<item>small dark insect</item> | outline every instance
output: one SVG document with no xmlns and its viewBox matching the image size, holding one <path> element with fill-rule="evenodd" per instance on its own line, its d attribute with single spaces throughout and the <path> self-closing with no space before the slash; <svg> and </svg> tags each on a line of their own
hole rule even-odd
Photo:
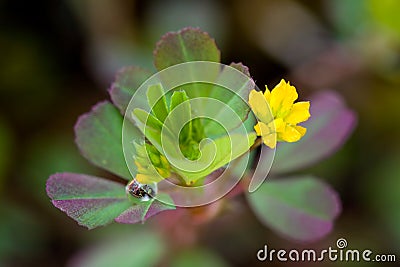
<svg viewBox="0 0 400 267">
<path fill-rule="evenodd" d="M 126 191 L 131 195 L 139 199 L 146 200 L 155 197 L 156 192 L 155 191 L 152 187 L 146 184 L 142 184 L 137 181 L 135 180 L 137 179 L 133 179 L 126 187 Z"/>
</svg>

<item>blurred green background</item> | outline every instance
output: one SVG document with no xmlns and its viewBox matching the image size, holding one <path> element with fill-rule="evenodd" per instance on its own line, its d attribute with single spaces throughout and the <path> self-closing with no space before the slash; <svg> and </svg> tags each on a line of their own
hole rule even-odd
<svg viewBox="0 0 400 267">
<path fill-rule="evenodd" d="M 324 248 L 334 245 L 338 237 L 346 238 L 351 248 L 370 249 L 377 253 L 396 254 L 400 261 L 400 110 L 400 0 L 343 0 L 309 1 L 305 0 L 195 1 L 176 0 L 168 1 L 91 0 L 83 1 L 13 1 L 1 0 L 0 5 L 0 198 L 0 266 L 103 266 L 132 264 L 132 258 L 140 266 L 152 266 L 152 261 L 160 266 L 217 266 L 266 266 L 256 260 L 256 252 L 265 244 L 274 248 Z M 326 179 L 339 192 L 343 202 L 343 213 L 337 220 L 334 231 L 323 240 L 310 244 L 298 244 L 282 238 L 261 225 L 241 197 L 231 200 L 227 211 L 209 221 L 190 228 L 194 233 L 186 230 L 185 221 L 174 227 L 177 236 L 191 244 L 189 249 L 183 244 L 171 253 L 166 248 L 169 241 L 155 218 L 145 225 L 114 225 L 88 232 L 51 205 L 45 193 L 45 182 L 50 174 L 65 171 L 87 173 L 107 177 L 111 175 L 89 165 L 74 145 L 73 126 L 78 116 L 91 108 L 97 101 L 108 98 L 106 91 L 118 69 L 129 64 L 152 68 L 152 52 L 158 40 L 165 32 L 195 25 L 210 33 L 221 50 L 223 63 L 242 62 L 248 66 L 259 88 L 266 84 L 271 87 L 284 77 L 296 86 L 304 99 L 318 90 L 331 89 L 340 93 L 360 117 L 355 132 L 339 152 L 322 163 L 305 171 Z M 291 263 L 273 262 L 269 266 L 291 266 Z M 344 263 L 323 262 L 324 266 L 343 266 Z M 363 266 L 368 264 L 360 262 L 348 265 Z M 367 266 L 381 266 L 375 262 Z M 398 266 L 387 262 L 384 266 Z M 191 241 L 191 235 L 200 237 Z"/>
</svg>

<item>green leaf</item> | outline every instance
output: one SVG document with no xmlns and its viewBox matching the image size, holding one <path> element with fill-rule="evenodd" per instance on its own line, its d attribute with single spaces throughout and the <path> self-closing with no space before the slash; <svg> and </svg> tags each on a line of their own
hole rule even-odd
<svg viewBox="0 0 400 267">
<path fill-rule="evenodd" d="M 299 177 L 283 178 L 275 180 L 268 180 L 258 188 L 255 192 L 248 194 L 249 203 L 256 215 L 263 223 L 284 236 L 293 239 L 301 241 L 308 241 L 321 238 L 327 234 L 332 230 L 334 220 L 340 212 L 341 207 L 339 198 L 337 194 L 330 186 L 319 180 L 310 176 L 297 176 Z"/>
<path fill-rule="evenodd" d="M 198 29 L 190 28 L 185 28 L 177 32 L 171 32 L 164 35 L 158 43 L 154 53 L 154 62 L 156 67 L 159 71 L 174 65 L 187 62 L 196 61 L 220 62 L 220 52 L 217 47 L 214 40 L 206 33 Z M 195 66 L 188 66 L 185 71 L 185 76 L 188 80 L 193 81 L 192 83 L 183 85 L 178 88 L 180 90 L 185 90 L 189 97 L 192 98 L 204 96 L 205 97 L 209 96 L 210 92 L 212 91 L 213 85 L 205 83 L 197 82 L 203 71 Z M 219 74 L 219 64 L 212 66 L 208 65 L 207 74 L 208 80 L 212 80 Z M 163 83 L 169 84 L 170 83 L 178 78 L 167 76 L 169 77 L 163 77 Z"/>
<path fill-rule="evenodd" d="M 185 91 L 175 91 L 171 98 L 170 113 L 167 123 L 166 121 L 166 126 L 170 129 L 174 130 L 174 132 L 179 137 L 180 143 L 191 140 L 192 127 L 191 112 L 191 106 L 188 100 L 189 99 Z M 176 111 L 173 110 L 178 107 Z"/>
<path fill-rule="evenodd" d="M 81 225 L 91 229 L 111 223 L 114 220 L 120 223 L 127 223 L 132 224 L 144 221 L 160 212 L 175 209 L 174 203 L 168 195 L 162 194 L 157 195 L 157 199 L 151 199 L 148 201 L 141 201 L 135 197 L 127 197 L 124 185 L 116 182 L 92 176 L 72 173 L 58 173 L 49 177 L 45 187 L 48 195 L 51 199 L 54 206 L 58 208 L 76 221 Z"/>
<path fill-rule="evenodd" d="M 180 152 L 188 159 L 193 160 L 197 160 L 200 155 L 199 144 L 201 140 L 205 137 L 202 122 L 201 123 L 202 118 L 195 118 L 191 117 L 196 115 L 191 111 L 197 109 L 192 107 L 191 102 L 185 92 L 186 91 L 175 91 L 171 99 L 171 110 L 169 115 L 165 122 L 164 126 L 171 130 L 171 135 L 163 135 L 169 138 L 168 139 L 174 141 L 164 146 L 167 150 L 172 150 L 175 148 L 180 148 L 180 150 L 174 150 L 175 154 Z"/>
<path fill-rule="evenodd" d="M 116 78 L 109 90 L 110 97 L 114 105 L 118 107 L 122 114 L 125 114 L 126 109 L 131 99 L 140 85 L 146 81 L 153 73 L 148 70 L 133 66 L 131 67 L 126 67 L 117 72 Z"/>
<path fill-rule="evenodd" d="M 231 162 L 233 163 L 229 169 L 229 170 L 232 175 L 236 177 L 243 177 L 246 173 L 248 171 L 253 167 L 253 163 L 255 159 L 257 154 L 257 150 L 253 150 L 248 155 L 240 157 Z M 257 121 L 256 122 L 255 116 L 248 116 L 248 117 L 243 124 L 247 131 L 250 132 L 254 130 L 254 125 L 255 125 Z"/>
<path fill-rule="evenodd" d="M 248 151 L 249 147 L 253 144 L 256 138 L 255 133 L 250 133 L 246 136 L 242 134 L 232 134 L 215 139 L 202 145 L 200 149 L 201 153 L 201 157 L 196 161 L 177 161 L 181 164 L 178 164 L 179 168 L 174 168 L 177 173 L 180 174 L 187 184 L 195 183 L 198 179 L 202 178 L 237 158 L 241 155 Z M 200 171 L 194 171 L 200 169 Z"/>
<path fill-rule="evenodd" d="M 133 110 L 133 115 L 137 120 L 134 121 L 141 123 L 144 127 L 150 128 L 154 130 L 161 131 L 163 126 L 163 123 L 159 121 L 156 117 L 151 114 L 150 114 L 144 110 L 137 108 Z M 140 129 L 142 129 L 141 126 Z"/>
<path fill-rule="evenodd" d="M 133 110 L 133 114 L 132 115 L 138 127 L 150 142 L 160 151 L 162 151 L 161 148 L 162 148 L 161 143 L 161 131 L 163 127 L 163 125 L 157 118 L 152 115 L 141 109 L 137 108 Z"/>
<path fill-rule="evenodd" d="M 159 71 L 173 65 L 191 61 L 205 61 L 220 62 L 220 52 L 217 47 L 214 40 L 206 33 L 194 28 L 185 28 L 177 32 L 171 32 L 164 35 L 158 43 L 154 53 L 154 64 Z"/>
<path fill-rule="evenodd" d="M 199 142 L 205 137 L 204 132 L 204 128 L 202 123 L 203 119 L 201 118 L 193 118 L 194 114 L 189 97 L 184 90 L 174 92 L 171 98 L 170 113 L 170 117 L 165 123 L 169 129 L 175 129 L 174 135 L 179 133 L 181 144 L 187 142 L 192 141 Z M 174 109 L 178 107 L 178 111 Z M 182 128 L 183 124 L 185 126 Z M 180 133 L 178 131 L 181 129 Z"/>
<path fill-rule="evenodd" d="M 147 98 L 149 106 L 151 110 L 151 111 L 154 115 L 159 121 L 164 122 L 164 121 L 168 114 L 168 110 L 166 100 L 165 94 L 161 84 L 157 84 L 155 85 L 151 85 L 147 90 Z"/>
<path fill-rule="evenodd" d="M 191 138 L 196 141 L 199 142 L 206 137 L 204 131 L 204 127 L 203 125 L 204 119 L 198 118 L 196 118 L 191 121 L 191 127 L 192 131 L 191 134 Z"/>
<path fill-rule="evenodd" d="M 116 182 L 110 181 L 96 177 L 81 174 L 69 173 L 58 173 L 49 177 L 46 186 L 46 190 L 54 205 L 76 221 L 81 225 L 85 226 L 89 229 L 105 225 L 111 222 L 124 211 L 134 204 L 127 198 L 124 185 Z"/>
<path fill-rule="evenodd" d="M 106 101 L 97 104 L 90 112 L 83 115 L 79 118 L 75 126 L 76 143 L 84 157 L 97 166 L 105 169 L 119 176 L 128 180 L 131 180 L 131 176 L 125 161 L 122 146 L 122 130 L 123 118 L 117 109 L 110 103 Z M 132 125 L 128 126 L 128 130 L 132 136 L 139 136 L 141 135 L 138 129 L 137 129 Z"/>
<path fill-rule="evenodd" d="M 216 99 L 224 103 L 223 107 L 216 105 L 211 105 L 206 103 L 205 108 L 208 110 L 214 108 L 212 119 L 204 122 L 204 129 L 207 136 L 216 136 L 225 134 L 227 130 L 230 131 L 241 125 L 246 119 L 250 110 L 248 103 L 248 97 L 251 90 L 254 89 L 255 85 L 254 81 L 249 76 L 249 71 L 247 67 L 240 63 L 233 63 L 229 66 L 226 66 L 221 70 L 216 78 L 214 86 L 207 97 Z M 231 121 L 227 121 L 226 118 L 232 118 L 232 113 L 239 118 Z M 215 121 L 224 122 L 224 127 L 220 127 Z"/>
<path fill-rule="evenodd" d="M 136 231 L 132 233 L 128 232 L 122 235 L 120 234 L 112 238 L 108 238 L 80 253 L 73 259 L 69 266 L 80 267 L 108 267 L 112 266 L 119 267 L 153 267 L 159 262 L 166 249 L 165 245 L 161 237 L 155 231 L 151 231 L 141 228 L 140 232 Z"/>
<path fill-rule="evenodd" d="M 189 99 L 185 91 L 181 90 L 182 91 L 175 91 L 172 96 L 171 98 L 170 111 L 171 111 L 180 104 L 188 100 L 190 100 Z M 189 110 L 190 112 L 190 109 Z"/>
<path fill-rule="evenodd" d="M 218 84 L 216 85 L 206 85 L 212 89 L 214 93 L 210 93 L 203 95 L 205 87 L 201 83 L 191 84 L 191 88 L 184 88 L 190 99 L 190 103 L 192 111 L 192 118 L 200 117 L 203 125 L 200 130 L 196 132 L 200 138 L 192 138 L 197 140 L 206 136 L 210 138 L 215 138 L 224 135 L 240 126 L 247 117 L 249 110 L 247 100 L 250 88 L 253 88 L 254 82 L 237 70 L 232 67 L 226 66 L 220 74 L 220 76 L 213 77 Z M 195 68 L 201 68 L 201 65 L 196 65 Z M 233 91 L 226 89 L 231 87 Z M 200 84 L 202 88 L 197 88 Z M 221 83 L 221 86 L 217 85 Z"/>
</svg>

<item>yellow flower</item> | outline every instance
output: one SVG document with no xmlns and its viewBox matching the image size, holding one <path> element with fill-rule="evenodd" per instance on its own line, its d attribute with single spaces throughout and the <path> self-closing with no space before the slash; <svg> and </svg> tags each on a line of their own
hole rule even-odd
<svg viewBox="0 0 400 267">
<path fill-rule="evenodd" d="M 298 97 L 295 87 L 286 82 L 283 78 L 280 83 L 271 91 L 266 87 L 265 93 L 254 90 L 251 91 L 249 97 L 249 104 L 252 110 L 258 119 L 258 123 L 254 128 L 258 136 L 262 136 L 263 143 L 271 148 L 275 148 L 277 141 L 295 142 L 305 135 L 307 129 L 296 124 L 306 121 L 310 116 L 309 109 L 310 105 L 309 101 L 293 103 Z"/>
</svg>

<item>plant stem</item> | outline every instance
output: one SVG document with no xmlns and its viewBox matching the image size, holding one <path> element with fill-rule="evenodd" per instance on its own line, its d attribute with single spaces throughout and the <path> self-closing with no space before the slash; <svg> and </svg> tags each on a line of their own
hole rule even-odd
<svg viewBox="0 0 400 267">
<path fill-rule="evenodd" d="M 258 137 L 255 141 L 253 145 L 251 146 L 249 150 L 250 152 L 257 148 L 258 147 L 262 144 L 262 138 L 260 137 Z"/>
</svg>

